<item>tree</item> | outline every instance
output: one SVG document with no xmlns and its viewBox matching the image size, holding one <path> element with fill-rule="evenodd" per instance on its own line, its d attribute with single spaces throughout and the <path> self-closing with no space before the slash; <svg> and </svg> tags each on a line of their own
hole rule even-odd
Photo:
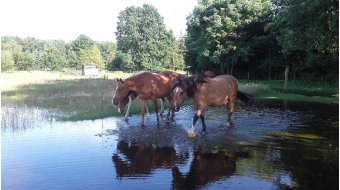
<svg viewBox="0 0 340 190">
<path fill-rule="evenodd" d="M 44 47 L 45 42 L 41 40 L 34 38 L 28 37 L 22 40 L 22 49 L 23 51 L 27 51 L 31 53 L 33 53 L 35 51 L 42 51 Z"/>
<path fill-rule="evenodd" d="M 109 70 L 113 70 L 113 60 L 114 60 L 116 55 L 117 47 L 116 43 L 110 42 L 103 42 L 98 44 L 99 46 L 100 51 L 103 58 L 104 64 L 105 64 L 105 68 Z"/>
<path fill-rule="evenodd" d="M 187 17 L 187 27 L 188 36 L 186 40 L 186 44 L 188 49 L 189 55 L 193 55 L 197 56 L 196 60 L 190 64 L 198 64 L 195 68 L 204 68 L 219 67 L 222 74 L 226 71 L 228 73 L 232 75 L 233 67 L 239 60 L 248 61 L 249 57 L 253 55 L 250 45 L 250 41 L 254 36 L 250 27 L 252 25 L 260 19 L 261 15 L 268 11 L 270 7 L 270 1 L 256 0 L 257 1 L 239 0 L 225 0 L 215 1 L 203 0 L 195 8 L 192 14 Z"/>
<path fill-rule="evenodd" d="M 141 7 L 131 6 L 120 12 L 118 17 L 119 21 L 117 24 L 117 32 L 115 33 L 117 37 L 117 49 L 124 54 L 128 54 L 132 59 L 133 64 L 137 66 L 138 69 L 143 69 L 152 70 L 163 65 L 165 63 L 171 58 L 171 52 L 172 44 L 175 39 L 171 31 L 167 31 L 162 18 L 154 7 L 150 5 L 145 4 Z"/>
<path fill-rule="evenodd" d="M 121 51 L 117 51 L 116 57 L 115 58 L 113 62 L 113 70 L 118 69 L 118 68 L 124 71 L 130 72 L 133 71 L 138 70 L 137 64 L 136 66 L 132 60 L 132 58 L 131 53 L 122 53 Z"/>
<path fill-rule="evenodd" d="M 91 48 L 87 49 L 81 49 L 79 53 L 79 64 L 77 65 L 77 69 L 81 69 L 82 65 L 84 64 L 97 65 L 99 69 L 104 69 L 105 67 L 105 65 L 99 49 L 96 45 L 93 45 Z"/>
<path fill-rule="evenodd" d="M 14 69 L 18 69 L 17 68 L 16 60 L 18 60 L 18 54 L 22 52 L 22 46 L 19 44 L 17 42 L 13 37 L 7 36 L 2 36 L 1 39 L 1 71 L 6 71 Z M 14 58 L 16 57 L 17 59 Z"/>
<path fill-rule="evenodd" d="M 60 49 L 58 49 L 58 43 L 52 40 L 47 42 L 44 47 L 44 51 L 43 51 L 41 60 L 43 63 L 43 68 L 48 68 L 52 70 L 56 70 L 60 71 L 64 68 L 66 68 L 68 67 L 68 63 L 64 52 Z"/>
<path fill-rule="evenodd" d="M 13 57 L 15 64 L 16 69 L 20 70 L 21 71 L 29 70 L 33 70 L 34 66 L 34 61 L 35 63 L 34 56 L 27 51 L 23 52 L 17 52 L 13 53 Z"/>
<path fill-rule="evenodd" d="M 95 43 L 90 37 L 89 37 L 83 34 L 81 35 L 75 40 L 70 43 L 73 51 L 76 51 L 74 52 L 79 53 L 80 51 L 81 50 L 93 48 L 91 47 L 96 44 Z"/>
<path fill-rule="evenodd" d="M 289 56 L 295 59 L 290 61 L 294 66 L 298 66 L 300 69 L 302 64 L 305 71 L 315 73 L 326 75 L 331 74 L 338 74 L 339 50 L 338 44 L 339 40 L 339 9 L 338 0 L 288 0 L 284 1 L 280 0 L 275 0 L 273 3 L 273 9 L 276 14 L 272 23 L 268 24 L 267 29 L 277 34 L 278 43 L 281 47 L 281 54 L 285 57 Z"/>
<path fill-rule="evenodd" d="M 1 50 L 1 71 L 6 71 L 13 70 L 15 69 L 14 62 L 15 64 L 12 53 L 8 50 Z"/>
<path fill-rule="evenodd" d="M 171 57 L 169 61 L 166 65 L 164 65 L 165 68 L 173 70 L 183 70 L 185 67 L 184 57 L 186 49 L 185 46 L 184 41 L 184 37 L 182 36 L 181 35 L 179 40 L 177 40 L 173 41 L 171 55 Z"/>
</svg>

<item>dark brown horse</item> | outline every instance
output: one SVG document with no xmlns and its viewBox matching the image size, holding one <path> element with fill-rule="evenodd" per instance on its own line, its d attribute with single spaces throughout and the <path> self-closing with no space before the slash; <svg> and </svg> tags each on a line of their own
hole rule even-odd
<svg viewBox="0 0 340 190">
<path fill-rule="evenodd" d="M 181 105 L 188 97 L 193 99 L 197 111 L 193 118 L 193 124 L 192 129 L 194 129 L 196 123 L 199 117 L 201 119 L 203 127 L 202 131 L 206 131 L 206 126 L 204 120 L 204 112 L 208 106 L 221 106 L 223 105 L 227 108 L 228 112 L 227 127 L 232 124 L 231 117 L 233 111 L 234 103 L 237 98 L 246 103 L 250 103 L 250 95 L 243 93 L 238 90 L 238 81 L 233 76 L 229 75 L 220 75 L 214 78 L 210 78 L 202 75 L 194 75 L 183 79 L 174 86 L 174 97 L 173 108 L 175 111 L 179 111 Z"/>
<path fill-rule="evenodd" d="M 163 71 L 165 72 L 155 73 L 145 72 L 139 73 L 130 77 L 123 81 L 122 79 L 117 79 L 117 85 L 115 93 L 112 102 L 114 106 L 117 106 L 119 103 L 121 101 L 133 92 L 134 92 L 138 95 L 141 111 L 141 126 L 144 126 L 145 100 L 151 99 L 153 103 L 155 112 L 156 112 L 157 122 L 159 123 L 158 109 L 157 102 L 157 98 L 162 98 L 166 97 L 170 103 L 171 109 L 172 105 L 172 97 L 171 95 L 173 86 L 181 79 L 185 77 L 185 76 L 175 72 L 167 71 Z M 170 108 L 167 117 L 167 121 L 169 120 L 170 112 Z"/>
<path fill-rule="evenodd" d="M 124 120 L 128 120 L 130 109 L 135 100 L 138 96 L 136 92 L 131 92 L 131 94 L 124 98 L 123 99 L 123 100 L 119 102 L 118 108 L 118 112 L 121 113 L 125 112 L 124 111 L 124 107 L 125 108 L 127 104 L 128 105 L 124 119 Z M 161 108 L 161 110 L 160 114 L 164 113 L 164 98 L 160 98 Z M 147 104 L 147 100 L 145 103 L 145 107 L 147 115 L 147 119 L 150 116 Z"/>
</svg>

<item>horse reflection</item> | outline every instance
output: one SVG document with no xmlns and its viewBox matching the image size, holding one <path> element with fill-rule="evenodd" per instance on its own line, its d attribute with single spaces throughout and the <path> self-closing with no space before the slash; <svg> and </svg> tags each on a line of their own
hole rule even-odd
<svg viewBox="0 0 340 190">
<path fill-rule="evenodd" d="M 229 177 L 235 173 L 236 159 L 235 152 L 226 150 L 224 151 L 220 151 L 217 153 L 208 153 L 194 152 L 194 158 L 191 164 L 190 169 L 188 173 L 184 175 L 180 172 L 177 166 L 173 167 L 172 171 L 173 179 L 172 184 L 174 189 L 196 189 L 207 184 L 211 182 L 220 180 Z"/>
<path fill-rule="evenodd" d="M 132 176 L 147 175 L 151 174 L 154 169 L 160 168 L 164 169 L 168 168 L 169 169 L 173 167 L 175 163 L 179 158 L 177 157 L 175 149 L 172 147 L 155 148 L 151 146 L 139 145 L 131 145 L 123 141 L 119 141 L 117 147 L 117 152 L 112 157 L 112 159 L 116 169 L 117 177 L 120 178 L 127 176 Z"/>
</svg>

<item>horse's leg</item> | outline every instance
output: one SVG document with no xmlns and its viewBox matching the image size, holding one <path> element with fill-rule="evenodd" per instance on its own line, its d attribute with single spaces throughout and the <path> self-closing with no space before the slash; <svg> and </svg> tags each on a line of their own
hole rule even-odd
<svg viewBox="0 0 340 190">
<path fill-rule="evenodd" d="M 154 105 L 154 110 L 156 114 L 157 119 L 157 123 L 159 123 L 158 109 L 157 98 L 155 97 L 151 99 L 153 100 L 152 101 Z"/>
<path fill-rule="evenodd" d="M 142 100 L 140 97 L 139 100 L 141 111 L 141 124 L 142 128 L 144 125 L 144 121 L 145 107 L 145 100 Z"/>
<path fill-rule="evenodd" d="M 131 98 L 131 96 L 128 96 L 129 100 L 129 102 L 127 110 L 125 115 L 124 120 L 128 120 L 129 114 L 131 107 L 134 102 L 135 98 L 133 101 Z"/>
<path fill-rule="evenodd" d="M 172 113 L 171 112 L 172 116 L 171 114 L 171 120 L 173 120 L 175 112 L 173 108 L 172 110 L 172 104 L 170 108 Z M 170 113 L 170 110 L 169 111 Z"/>
<path fill-rule="evenodd" d="M 202 131 L 205 131 L 206 129 L 206 127 L 203 114 L 204 110 L 203 111 L 199 109 L 198 110 L 194 117 L 193 118 L 193 126 L 191 127 L 195 128 L 196 123 L 199 117 L 200 119 L 201 117 L 202 124 L 203 126 Z"/>
<path fill-rule="evenodd" d="M 145 109 L 147 113 L 147 119 L 149 119 L 150 115 L 148 107 L 148 100 L 145 100 Z"/>
<path fill-rule="evenodd" d="M 172 105 L 173 101 L 172 101 L 170 96 L 168 97 L 167 98 L 170 105 L 169 111 L 168 111 L 166 119 L 166 123 L 167 122 L 171 121 L 169 119 L 170 115 L 170 111 L 172 111 L 172 115 L 171 119 L 173 119 L 174 112 L 172 108 Z"/>
<path fill-rule="evenodd" d="M 230 100 L 230 98 L 227 105 L 228 116 L 227 121 L 227 127 L 231 127 L 229 126 L 233 125 L 233 120 L 232 122 L 231 118 L 233 111 L 234 104 L 234 100 Z"/>
<path fill-rule="evenodd" d="M 161 108 L 160 114 L 161 116 L 164 112 L 164 98 L 160 98 Z"/>
<path fill-rule="evenodd" d="M 203 127 L 202 129 L 203 133 L 206 129 L 206 127 L 204 117 L 202 114 L 200 117 Z"/>
<path fill-rule="evenodd" d="M 172 113 L 171 117 L 171 120 L 173 120 L 175 112 L 174 108 L 173 110 L 173 105 L 174 101 L 173 96 L 170 95 L 169 98 L 171 101 L 169 101 L 170 104 L 169 113 L 171 109 L 171 115 Z"/>
</svg>

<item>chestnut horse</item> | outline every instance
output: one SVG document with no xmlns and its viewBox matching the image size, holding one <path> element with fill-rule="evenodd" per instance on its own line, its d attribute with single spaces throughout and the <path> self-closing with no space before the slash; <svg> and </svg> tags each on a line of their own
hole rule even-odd
<svg viewBox="0 0 340 190">
<path fill-rule="evenodd" d="M 213 78 L 217 76 L 213 71 L 207 70 L 208 71 L 204 71 L 203 75 L 208 77 Z"/>
<path fill-rule="evenodd" d="M 145 72 L 139 73 L 128 78 L 123 81 L 122 79 L 117 79 L 117 85 L 115 93 L 112 102 L 114 106 L 117 106 L 119 103 L 121 101 L 133 92 L 134 92 L 138 95 L 141 111 L 141 126 L 144 126 L 144 122 L 145 104 L 146 100 L 151 99 L 153 103 L 156 114 L 157 119 L 157 123 L 159 123 L 158 109 L 157 102 L 157 98 L 162 98 L 166 97 L 170 103 L 170 107 L 169 111 L 167 115 L 167 121 L 169 121 L 170 112 L 172 105 L 172 97 L 171 95 L 173 86 L 177 83 L 180 79 L 186 76 L 175 72 L 167 71 L 156 73 L 156 74 L 149 72 Z"/>
<path fill-rule="evenodd" d="M 193 99 L 197 111 L 193 118 L 193 122 L 192 129 L 194 129 L 196 123 L 199 117 L 201 119 L 203 127 L 202 131 L 206 131 L 206 126 L 204 120 L 204 112 L 208 106 L 220 106 L 224 105 L 228 111 L 227 127 L 232 124 L 231 117 L 233 112 L 234 102 L 237 98 L 246 103 L 251 103 L 250 95 L 239 91 L 238 88 L 238 81 L 233 76 L 229 75 L 220 75 L 214 78 L 210 78 L 202 75 L 195 75 L 193 76 L 187 77 L 182 80 L 174 85 L 174 97 L 173 108 L 176 112 L 180 110 L 180 106 L 188 97 Z"/>
<path fill-rule="evenodd" d="M 124 98 L 123 99 L 123 100 L 119 102 L 118 108 L 118 112 L 123 114 L 125 106 L 128 104 L 128 105 L 124 119 L 124 120 L 128 120 L 130 109 L 134 101 L 137 97 L 138 96 L 136 92 L 132 92 L 131 94 Z M 164 98 L 160 98 L 161 108 L 161 110 L 160 114 L 164 113 Z M 147 115 L 147 119 L 150 116 L 147 104 L 147 100 L 145 103 L 145 107 Z"/>
</svg>

